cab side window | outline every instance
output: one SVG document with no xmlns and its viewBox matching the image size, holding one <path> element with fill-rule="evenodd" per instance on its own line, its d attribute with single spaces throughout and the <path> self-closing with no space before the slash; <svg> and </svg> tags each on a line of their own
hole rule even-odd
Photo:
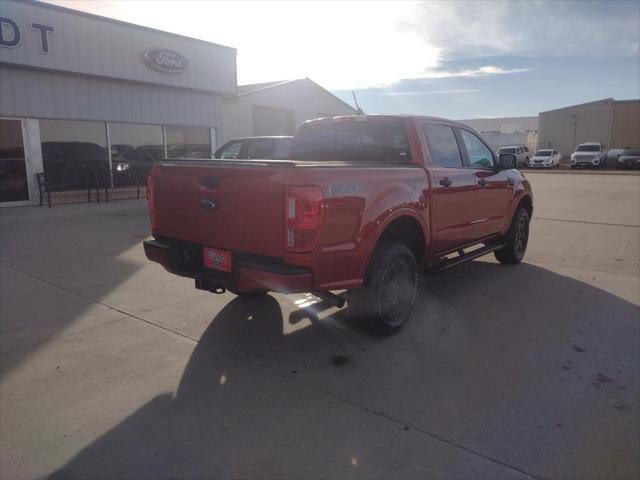
<svg viewBox="0 0 640 480">
<path fill-rule="evenodd" d="M 493 155 L 487 146 L 474 134 L 464 129 L 460 129 L 460 133 L 468 155 L 469 166 L 473 168 L 492 168 L 494 165 Z"/>
<path fill-rule="evenodd" d="M 462 168 L 462 158 L 455 135 L 452 127 L 444 125 L 427 124 L 423 126 L 423 130 L 428 142 L 433 162 L 443 167 L 456 168 Z"/>
<path fill-rule="evenodd" d="M 271 158 L 272 153 L 273 149 L 273 139 L 268 138 L 252 139 L 248 145 L 247 154 L 247 159 L 266 159 Z"/>
<path fill-rule="evenodd" d="M 238 159 L 242 148 L 242 142 L 236 141 L 223 146 L 223 147 L 215 153 L 215 158 L 230 159 Z"/>
</svg>

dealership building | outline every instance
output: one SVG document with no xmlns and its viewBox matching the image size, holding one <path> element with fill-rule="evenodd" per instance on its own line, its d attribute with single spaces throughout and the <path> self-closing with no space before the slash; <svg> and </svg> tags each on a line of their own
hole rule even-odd
<svg viewBox="0 0 640 480">
<path fill-rule="evenodd" d="M 0 202 L 13 204 L 32 203 L 38 199 L 37 173 L 65 169 L 79 157 L 83 163 L 92 161 L 111 165 L 115 157 L 125 151 L 143 147 L 150 160 L 159 156 L 209 157 L 221 138 L 223 97 L 236 94 L 236 49 L 42 3 L 8 0 L 0 4 L 0 174 Z"/>
<path fill-rule="evenodd" d="M 540 148 L 552 148 L 557 150 L 565 157 L 569 156 L 579 144 L 589 142 L 601 142 L 608 149 L 640 148 L 640 100 L 616 100 L 610 98 L 600 100 L 539 113 L 539 132 L 538 141 Z"/>
</svg>

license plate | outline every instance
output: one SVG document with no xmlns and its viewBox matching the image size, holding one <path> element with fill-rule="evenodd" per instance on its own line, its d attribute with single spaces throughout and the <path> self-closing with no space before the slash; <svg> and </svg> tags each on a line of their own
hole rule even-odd
<svg viewBox="0 0 640 480">
<path fill-rule="evenodd" d="M 205 267 L 225 272 L 231 272 L 232 267 L 231 252 L 225 250 L 208 247 L 203 247 L 203 259 Z"/>
</svg>

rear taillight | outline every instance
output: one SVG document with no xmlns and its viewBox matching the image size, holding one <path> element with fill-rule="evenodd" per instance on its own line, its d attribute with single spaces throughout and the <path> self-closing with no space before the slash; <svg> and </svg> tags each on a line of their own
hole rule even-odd
<svg viewBox="0 0 640 480">
<path fill-rule="evenodd" d="M 147 197 L 148 207 L 150 215 L 150 221 L 151 225 L 152 233 L 155 234 L 157 225 L 156 208 L 155 203 L 155 184 L 153 176 L 149 176 L 147 180 Z"/>
<path fill-rule="evenodd" d="M 286 251 L 298 253 L 309 252 L 315 248 L 323 225 L 324 205 L 323 193 L 321 188 L 313 186 L 288 186 L 285 192 L 285 229 L 284 242 Z"/>
</svg>

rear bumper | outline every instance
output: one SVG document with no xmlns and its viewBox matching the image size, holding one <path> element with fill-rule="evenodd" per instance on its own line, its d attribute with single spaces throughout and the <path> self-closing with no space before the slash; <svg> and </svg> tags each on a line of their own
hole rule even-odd
<svg viewBox="0 0 640 480">
<path fill-rule="evenodd" d="M 163 239 L 143 241 L 145 253 L 148 259 L 160 264 L 168 271 L 174 274 L 195 279 L 196 288 L 211 291 L 226 289 L 234 293 L 247 293 L 265 291 L 270 291 L 282 293 L 296 293 L 313 291 L 313 277 L 311 271 L 304 268 L 287 265 L 276 259 L 232 251 L 232 271 L 228 273 L 210 269 L 204 266 L 202 255 L 202 246 L 183 242 Z"/>
</svg>

